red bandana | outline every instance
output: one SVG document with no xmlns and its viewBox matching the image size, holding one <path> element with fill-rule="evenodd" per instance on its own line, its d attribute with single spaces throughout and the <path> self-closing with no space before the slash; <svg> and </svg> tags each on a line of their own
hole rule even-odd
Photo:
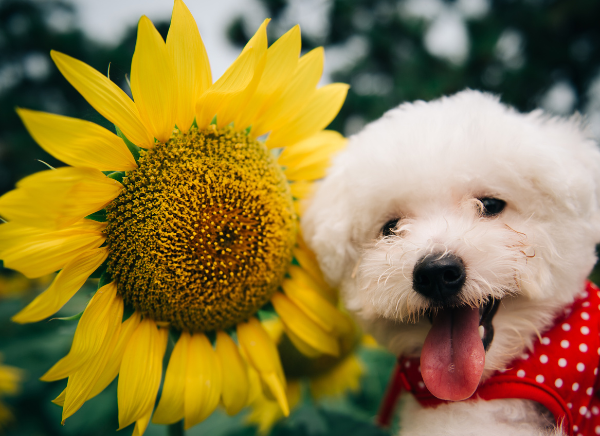
<svg viewBox="0 0 600 436">
<path fill-rule="evenodd" d="M 534 343 L 532 352 L 527 352 L 509 364 L 506 370 L 498 371 L 480 385 L 469 400 L 477 398 L 485 400 L 514 398 L 534 400 L 547 408 L 554 416 L 556 422 L 571 436 L 600 435 L 600 382 L 597 376 L 598 372 L 600 349 L 600 288 L 588 282 L 585 290 L 576 301 L 559 316 L 550 330 Z M 377 419 L 381 425 L 389 425 L 395 404 L 402 390 L 410 391 L 423 407 L 431 407 L 447 402 L 434 397 L 426 388 L 420 373 L 420 359 L 400 356 Z"/>
</svg>

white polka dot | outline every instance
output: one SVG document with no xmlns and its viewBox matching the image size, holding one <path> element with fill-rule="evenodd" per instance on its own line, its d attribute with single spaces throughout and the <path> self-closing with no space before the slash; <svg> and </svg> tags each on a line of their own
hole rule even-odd
<svg viewBox="0 0 600 436">
<path fill-rule="evenodd" d="M 562 325 L 562 329 L 565 331 L 569 331 L 571 328 L 571 326 L 567 323 L 563 323 Z"/>
<path fill-rule="evenodd" d="M 567 403 L 568 408 L 571 409 L 572 409 L 572 403 Z"/>
<path fill-rule="evenodd" d="M 541 343 L 544 345 L 549 345 L 550 343 L 550 339 L 548 337 L 544 337 L 543 339 L 542 337 Z"/>
<path fill-rule="evenodd" d="M 523 354 L 519 357 L 523 360 L 527 360 L 529 358 L 529 354 Z M 600 348 L 599 350 L 599 356 L 600 354 Z"/>
<path fill-rule="evenodd" d="M 541 363 L 545 364 L 547 363 L 549 359 L 547 355 L 541 355 L 539 360 L 540 360 Z"/>
<path fill-rule="evenodd" d="M 587 412 L 587 407 L 583 406 L 581 406 L 579 410 L 579 412 L 581 415 L 585 415 Z"/>
<path fill-rule="evenodd" d="M 559 378 L 555 380 L 555 385 L 558 389 L 559 388 L 563 386 L 563 382 L 562 379 Z"/>
<path fill-rule="evenodd" d="M 518 377 L 523 378 L 525 375 L 525 371 L 521 369 L 521 370 L 518 371 L 517 374 Z"/>
<path fill-rule="evenodd" d="M 578 363 L 576 367 L 579 372 L 583 372 L 585 370 L 585 366 L 582 362 Z"/>
<path fill-rule="evenodd" d="M 598 373 L 598 368 L 595 368 L 594 371 L 594 375 L 597 375 Z"/>
<path fill-rule="evenodd" d="M 599 410 L 597 406 L 593 406 L 592 408 L 592 412 L 594 415 L 598 415 L 600 412 L 600 408 Z"/>
<path fill-rule="evenodd" d="M 408 368 L 410 367 L 410 361 L 407 360 L 405 363 L 405 367 Z"/>
<path fill-rule="evenodd" d="M 536 381 L 539 383 L 543 383 L 544 381 L 544 376 L 540 374 L 536 376 Z"/>
<path fill-rule="evenodd" d="M 588 346 L 586 344 L 582 343 L 579 346 L 579 350 L 582 352 L 587 352 L 588 350 Z"/>
<path fill-rule="evenodd" d="M 585 291 L 581 294 L 584 299 L 589 297 L 589 293 L 586 291 Z"/>
<path fill-rule="evenodd" d="M 577 431 L 578 430 L 578 426 L 577 425 L 573 425 L 573 431 Z"/>
<path fill-rule="evenodd" d="M 423 389 L 425 386 L 423 382 L 421 381 L 418 382 L 418 387 L 421 389 Z"/>
<path fill-rule="evenodd" d="M 575 391 L 577 391 L 579 389 L 579 385 L 578 383 L 574 383 L 572 386 L 572 390 Z"/>
<path fill-rule="evenodd" d="M 589 327 L 585 326 L 582 326 L 580 330 L 583 335 L 587 335 L 591 332 L 590 331 Z"/>
<path fill-rule="evenodd" d="M 567 363 L 566 359 L 562 358 L 561 357 L 558 361 L 558 365 L 561 367 L 566 367 Z"/>
<path fill-rule="evenodd" d="M 600 426 L 596 426 L 595 429 L 595 431 L 596 435 L 600 435 Z"/>
<path fill-rule="evenodd" d="M 567 348 L 568 348 L 570 344 L 569 345 L 569 341 L 565 340 L 562 340 L 560 343 L 561 347 L 566 349 Z"/>
<path fill-rule="evenodd" d="M 585 302 L 581 305 L 584 307 L 588 307 L 590 306 L 590 302 L 588 301 Z"/>
<path fill-rule="evenodd" d="M 586 390 L 586 394 L 589 396 L 591 396 L 593 393 L 593 389 L 594 388 L 590 387 Z"/>
<path fill-rule="evenodd" d="M 581 314 L 581 318 L 586 321 L 590 319 L 590 315 L 586 312 L 582 312 Z"/>
</svg>

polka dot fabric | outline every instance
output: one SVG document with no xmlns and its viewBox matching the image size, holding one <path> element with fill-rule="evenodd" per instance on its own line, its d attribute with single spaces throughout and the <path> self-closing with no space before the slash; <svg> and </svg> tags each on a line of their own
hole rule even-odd
<svg viewBox="0 0 600 436">
<path fill-rule="evenodd" d="M 596 285 L 588 283 L 585 290 L 575 302 L 559 316 L 550 330 L 543 333 L 534 345 L 533 351 L 527 352 L 509 364 L 506 370 L 497 372 L 479 386 L 471 398 L 480 398 L 486 400 L 508 398 L 531 399 L 542 404 L 552 412 L 557 423 L 572 436 L 600 435 L 600 384 L 598 380 L 598 371 L 600 351 L 600 290 Z M 409 390 L 424 407 L 434 406 L 444 402 L 433 396 L 424 385 L 420 372 L 419 359 L 399 357 L 397 368 L 381 408 L 379 419 L 380 423 L 389 422 L 395 401 L 403 389 Z"/>
</svg>

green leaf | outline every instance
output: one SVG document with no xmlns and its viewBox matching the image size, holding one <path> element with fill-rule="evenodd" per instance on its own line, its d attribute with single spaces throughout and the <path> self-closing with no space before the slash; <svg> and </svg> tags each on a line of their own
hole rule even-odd
<svg viewBox="0 0 600 436">
<path fill-rule="evenodd" d="M 216 125 L 217 123 L 217 115 L 215 115 L 212 120 L 211 119 L 210 125 Z"/>
<path fill-rule="evenodd" d="M 74 321 L 79 320 L 84 312 L 85 311 L 81 311 L 81 312 L 77 314 L 70 317 L 62 317 L 52 318 L 48 321 L 58 320 L 65 321 Z"/>
<path fill-rule="evenodd" d="M 127 304 L 124 305 L 124 310 L 122 320 L 122 322 L 125 322 L 135 311 L 135 309 L 131 306 Z"/>
<path fill-rule="evenodd" d="M 98 289 L 99 289 L 108 284 L 111 282 L 112 282 L 112 276 L 106 270 L 101 274 L 100 279 L 98 285 Z"/>
<path fill-rule="evenodd" d="M 102 209 L 89 215 L 84 218 L 92 220 L 99 222 L 105 222 L 107 221 L 106 210 Z"/>
<path fill-rule="evenodd" d="M 126 138 L 126 137 L 119 128 L 118 126 L 115 126 L 116 132 L 118 136 L 122 139 L 130 151 L 134 158 L 136 162 L 139 160 L 140 154 L 140 147 L 134 144 Z"/>
<path fill-rule="evenodd" d="M 273 318 L 278 316 L 271 302 L 268 302 L 258 310 L 258 317 L 261 321 L 265 321 Z"/>
<path fill-rule="evenodd" d="M 117 181 L 120 183 L 122 183 L 124 177 L 126 176 L 125 172 L 111 172 L 107 177 Z"/>
</svg>

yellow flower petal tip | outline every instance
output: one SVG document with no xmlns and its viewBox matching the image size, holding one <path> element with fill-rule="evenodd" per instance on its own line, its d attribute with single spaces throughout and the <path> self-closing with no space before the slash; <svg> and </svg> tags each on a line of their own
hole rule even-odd
<svg viewBox="0 0 600 436">
<path fill-rule="evenodd" d="M 337 83 L 317 88 L 323 69 L 322 47 L 301 56 L 301 30 L 297 25 L 269 46 L 267 27 L 271 19 L 264 20 L 232 65 L 213 83 L 208 57 L 194 18 L 182 0 L 175 0 L 166 42 L 146 16 L 140 17 L 130 76 L 132 98 L 117 85 L 123 77 L 109 77 L 69 55 L 51 50 L 51 57 L 62 74 L 99 114 L 115 125 L 117 134 L 87 121 L 20 108 L 16 110 L 30 134 L 41 147 L 68 166 L 29 175 L 0 198 L 0 214 L 7 222 L 0 226 L 0 260 L 31 279 L 58 272 L 49 288 L 12 318 L 17 323 L 40 321 L 58 312 L 93 274 L 108 271 L 113 281 L 96 292 L 79 321 L 70 352 L 41 377 L 45 382 L 68 378 L 66 391 L 53 401 L 63 406 L 63 422 L 118 377 L 119 428 L 135 424 L 134 434 L 141 435 L 148 426 L 161 384 L 163 360 L 169 329 L 181 335 L 171 354 L 154 421 L 166 425 L 183 419 L 186 429 L 206 419 L 220 403 L 231 416 L 241 411 L 256 394 L 255 384 L 269 393 L 286 416 L 291 406 L 286 396 L 287 384 L 277 347 L 278 339 L 270 336 L 256 316 L 261 308 L 272 302 L 280 318 L 279 339 L 285 333 L 306 355 L 338 354 L 339 336 L 345 334 L 344 318 L 337 310 L 337 293 L 325 285 L 314 258 L 298 248 L 299 200 L 311 198 L 313 181 L 325 173 L 332 155 L 344 146 L 340 134 L 323 131 L 340 109 L 348 87 Z M 124 306 L 134 311 L 126 321 L 121 320 Z M 238 344 L 225 333 L 236 326 Z M 205 332 L 217 332 L 215 347 L 207 338 Z M 279 163 L 270 148 L 283 148 Z"/>
<path fill-rule="evenodd" d="M 261 376 L 261 378 L 268 387 L 271 393 L 275 398 L 280 407 L 282 412 L 284 416 L 288 417 L 290 412 L 284 385 L 274 372 Z"/>
</svg>

